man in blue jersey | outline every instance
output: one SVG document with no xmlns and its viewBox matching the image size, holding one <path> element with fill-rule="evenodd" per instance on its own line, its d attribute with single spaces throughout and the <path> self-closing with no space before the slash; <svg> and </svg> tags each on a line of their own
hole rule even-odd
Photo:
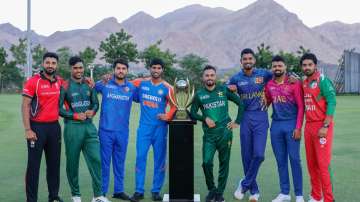
<svg viewBox="0 0 360 202">
<path fill-rule="evenodd" d="M 171 119 L 176 109 L 176 107 L 171 104 L 169 96 L 172 95 L 172 86 L 162 79 L 162 74 L 164 70 L 164 65 L 162 60 L 158 59 L 152 59 L 150 66 L 150 71 L 151 77 L 148 79 L 142 79 L 134 80 L 133 83 L 138 89 L 138 93 L 141 110 L 139 125 L 137 132 L 137 136 L 136 149 L 137 153 L 136 160 L 136 169 L 135 173 L 136 177 L 136 188 L 135 192 L 131 198 L 131 201 L 136 202 L 144 198 L 144 193 L 145 191 L 144 186 L 146 166 L 147 156 L 151 145 L 153 147 L 154 159 L 154 174 L 151 192 L 152 192 L 152 201 L 163 201 L 160 192 L 165 179 L 166 161 L 167 137 L 167 121 Z M 166 112 L 166 108 L 169 103 L 170 105 L 170 111 Z"/>
<path fill-rule="evenodd" d="M 112 78 L 107 82 L 99 81 L 95 84 L 95 88 L 102 96 L 101 113 L 99 127 L 99 133 L 101 153 L 102 177 L 102 191 L 105 196 L 108 191 L 111 159 L 112 161 L 114 176 L 114 190 L 113 198 L 116 198 L 124 200 L 129 200 L 129 196 L 124 191 L 124 167 L 128 142 L 129 132 L 129 119 L 132 103 L 132 101 L 137 101 L 136 87 L 125 78 L 128 72 L 128 64 L 126 60 L 118 59 L 113 64 L 113 70 L 114 70 Z"/>
<path fill-rule="evenodd" d="M 240 181 L 237 189 L 234 194 L 235 198 L 241 200 L 246 192 L 250 191 L 249 201 L 256 202 L 259 198 L 259 189 L 256 180 L 257 175 L 261 164 L 264 160 L 264 155 L 267 137 L 267 132 L 269 125 L 264 93 L 264 87 L 268 81 L 272 79 L 272 73 L 266 69 L 255 68 L 256 61 L 254 52 L 250 49 L 244 49 L 241 53 L 241 62 L 242 70 L 231 78 L 228 83 L 230 85 L 235 85 L 238 93 L 245 106 L 245 110 L 241 124 L 240 135 L 241 151 L 244 174 L 244 178 Z"/>
</svg>

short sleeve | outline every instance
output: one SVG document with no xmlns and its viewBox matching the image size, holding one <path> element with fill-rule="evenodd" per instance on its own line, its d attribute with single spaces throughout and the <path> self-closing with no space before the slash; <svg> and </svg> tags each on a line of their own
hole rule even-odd
<svg viewBox="0 0 360 202">
<path fill-rule="evenodd" d="M 22 92 L 22 95 L 28 97 L 33 98 L 36 92 L 35 93 L 36 89 L 36 80 L 34 79 L 29 79 L 24 85 Z"/>
</svg>

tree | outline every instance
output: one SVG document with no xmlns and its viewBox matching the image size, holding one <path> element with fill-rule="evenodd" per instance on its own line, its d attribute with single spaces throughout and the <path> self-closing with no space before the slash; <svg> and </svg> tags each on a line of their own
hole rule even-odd
<svg viewBox="0 0 360 202">
<path fill-rule="evenodd" d="M 14 59 L 16 63 L 17 64 L 23 67 L 26 63 L 27 56 L 26 55 L 27 44 L 26 43 L 27 40 L 25 39 L 19 38 L 19 42 L 18 45 L 12 44 L 10 48 L 10 50 Z"/>
<path fill-rule="evenodd" d="M 176 63 L 176 54 L 171 53 L 169 49 L 163 51 L 158 47 L 161 43 L 161 41 L 157 41 L 155 44 L 151 45 L 143 50 L 139 55 L 140 60 L 144 63 L 147 70 L 150 66 L 151 60 L 155 58 L 159 58 L 163 60 L 164 64 L 164 79 L 170 82 L 174 81 L 174 80 L 177 76 L 178 75 L 182 72 L 178 70 L 173 67 Z"/>
<path fill-rule="evenodd" d="M 39 44 L 32 49 L 33 69 L 35 72 L 39 72 L 41 68 L 43 57 L 43 56 L 47 51 L 47 49 Z"/>
<path fill-rule="evenodd" d="M 17 68 L 16 63 L 15 61 L 7 62 L 7 56 L 8 56 L 4 48 L 0 46 L 0 91 L 1 93 L 5 90 L 3 89 L 8 89 L 10 90 L 14 88 L 14 87 L 18 89 L 21 88 L 23 79 L 20 68 Z"/>
<path fill-rule="evenodd" d="M 110 36 L 100 43 L 99 51 L 103 53 L 103 57 L 102 55 L 101 59 L 105 59 L 106 63 L 112 64 L 116 59 L 121 58 L 125 59 L 129 62 L 137 62 L 136 58 L 137 58 L 138 53 L 136 44 L 129 40 L 133 37 L 132 36 L 128 34 L 122 29 L 121 30 L 121 31 L 116 33 L 110 34 Z"/>
<path fill-rule="evenodd" d="M 208 63 L 208 60 L 205 58 L 203 58 L 195 54 L 188 54 L 181 58 L 181 60 L 179 62 L 179 66 L 182 68 L 183 72 L 185 78 L 189 78 L 189 81 L 190 79 L 192 85 L 195 85 L 196 88 L 198 88 L 202 85 L 202 81 L 201 80 L 203 67 Z"/>
<path fill-rule="evenodd" d="M 69 47 L 61 47 L 63 48 L 59 48 L 56 52 L 58 54 L 59 58 L 57 70 L 58 74 L 65 79 L 69 79 L 70 77 L 70 68 L 68 62 L 69 60 L 73 55 Z"/>
<path fill-rule="evenodd" d="M 270 69 L 271 65 L 271 61 L 273 56 L 273 52 L 271 51 L 270 46 L 265 46 L 265 44 L 263 43 L 261 43 L 260 46 L 257 47 L 257 51 L 255 54 L 256 62 L 256 66 L 262 68 Z"/>
<path fill-rule="evenodd" d="M 97 51 L 96 50 L 91 48 L 92 47 L 87 47 L 83 50 L 85 51 L 80 51 L 79 53 L 79 57 L 82 58 L 85 67 L 88 67 L 88 65 L 93 63 L 96 57 L 97 53 Z"/>
</svg>

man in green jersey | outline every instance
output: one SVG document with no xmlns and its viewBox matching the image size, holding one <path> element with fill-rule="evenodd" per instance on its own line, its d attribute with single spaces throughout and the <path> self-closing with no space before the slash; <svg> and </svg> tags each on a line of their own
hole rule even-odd
<svg viewBox="0 0 360 202">
<path fill-rule="evenodd" d="M 78 178 L 79 162 L 80 152 L 83 151 L 84 157 L 91 175 L 94 195 L 92 202 L 109 202 L 109 200 L 102 195 L 101 184 L 101 172 L 100 149 L 96 126 L 92 122 L 92 118 L 98 109 L 99 104 L 96 92 L 94 88 L 90 88 L 83 77 L 84 73 L 84 68 L 82 59 L 76 56 L 70 58 L 69 63 L 71 67 L 71 79 L 65 82 L 60 91 L 60 97 L 59 102 L 60 114 L 64 119 L 64 137 L 66 157 L 66 169 L 68 181 L 71 189 L 72 197 L 72 202 L 81 202 Z"/>
<path fill-rule="evenodd" d="M 206 182 L 209 192 L 206 198 L 206 202 L 213 202 L 211 201 L 221 202 L 225 201 L 223 195 L 227 180 L 229 171 L 229 164 L 232 141 L 232 129 L 238 127 L 240 122 L 243 110 L 243 105 L 240 100 L 239 96 L 230 91 L 226 86 L 220 85 L 216 85 L 216 70 L 213 66 L 207 65 L 203 70 L 202 78 L 204 83 L 204 88 L 197 91 L 195 95 L 191 108 L 191 117 L 196 120 L 202 121 L 204 134 L 203 139 L 203 162 L 202 166 L 205 174 Z M 213 160 L 216 150 L 218 151 L 219 159 L 219 168 L 218 187 L 215 186 L 213 172 Z M 231 121 L 228 111 L 228 100 L 230 100 L 239 106 L 238 109 L 238 114 L 235 123 Z M 199 109 L 201 110 L 202 114 L 198 114 Z"/>
</svg>

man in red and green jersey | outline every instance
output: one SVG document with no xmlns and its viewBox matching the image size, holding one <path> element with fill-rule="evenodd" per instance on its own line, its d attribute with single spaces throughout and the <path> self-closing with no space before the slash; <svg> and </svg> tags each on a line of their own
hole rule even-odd
<svg viewBox="0 0 360 202">
<path fill-rule="evenodd" d="M 303 71 L 306 76 L 303 85 L 306 117 L 305 134 L 305 142 L 307 162 L 311 183 L 311 194 L 309 202 L 315 202 L 324 200 L 324 202 L 334 202 L 333 190 L 332 192 L 333 186 L 331 180 L 331 171 L 330 167 L 333 136 L 333 130 L 334 124 L 333 119 L 336 103 L 336 95 L 335 90 L 331 81 L 317 70 L 317 59 L 315 55 L 311 53 L 306 53 L 301 58 L 300 63 Z"/>
<path fill-rule="evenodd" d="M 203 139 L 203 164 L 202 164 L 209 193 L 206 198 L 206 202 L 214 201 L 219 202 L 223 202 L 224 200 L 223 196 L 229 172 L 229 164 L 232 141 L 232 129 L 237 127 L 241 120 L 242 113 L 244 108 L 239 96 L 232 92 L 225 85 L 216 85 L 216 70 L 213 66 L 207 65 L 203 71 L 203 77 L 202 77 L 205 87 L 197 91 L 194 98 L 191 108 L 191 117 L 196 120 L 202 121 L 204 134 Z M 213 172 L 213 159 L 217 149 L 219 156 L 219 168 L 218 187 L 215 186 Z M 237 117 L 234 123 L 232 122 L 228 112 L 228 99 L 239 105 Z M 202 114 L 198 114 L 199 109 L 201 110 Z"/>
</svg>

